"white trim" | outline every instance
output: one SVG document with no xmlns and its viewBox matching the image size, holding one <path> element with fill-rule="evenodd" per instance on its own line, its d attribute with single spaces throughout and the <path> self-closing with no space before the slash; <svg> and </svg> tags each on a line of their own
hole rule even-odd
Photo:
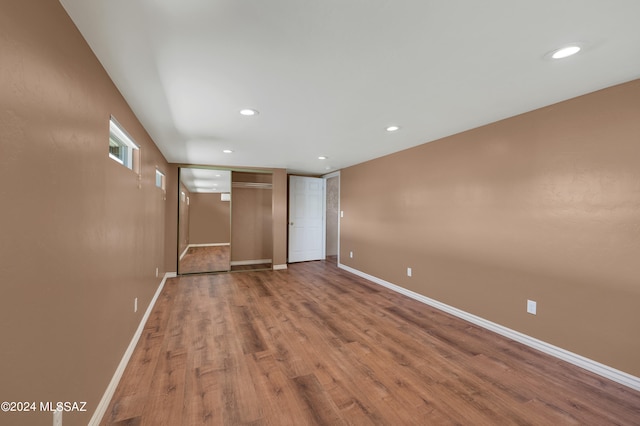
<svg viewBox="0 0 640 426">
<path fill-rule="evenodd" d="M 317 177 L 296 175 L 288 175 L 288 194 L 289 200 L 287 204 L 288 217 L 292 217 L 294 212 L 292 210 L 296 204 L 290 201 L 293 199 L 292 192 L 294 189 L 291 183 L 293 179 L 299 179 L 318 180 L 322 181 L 322 204 L 320 209 L 321 211 L 321 245 L 320 256 L 317 258 L 292 259 L 291 253 L 292 249 L 292 234 L 290 228 L 292 222 L 288 222 L 287 239 L 288 244 L 287 253 L 287 261 L 291 263 L 314 260 L 322 260 L 326 259 L 326 180 L 322 177 Z"/>
<path fill-rule="evenodd" d="M 325 180 L 325 204 L 326 202 L 326 179 L 337 177 L 338 179 L 338 213 L 337 236 L 337 260 L 340 264 L 340 240 L 341 218 L 341 205 L 340 201 L 341 179 L 341 171 L 339 170 L 322 176 Z M 324 259 L 326 259 L 326 217 L 325 218 L 325 249 L 324 253 L 325 255 Z M 325 212 L 325 217 L 326 215 L 326 203 L 324 208 Z"/>
<path fill-rule="evenodd" d="M 503 326 L 430 298 L 342 264 L 338 263 L 338 267 L 380 285 L 440 310 L 528 346 L 606 378 L 633 389 L 640 391 L 640 378 L 572 352 Z"/>
<path fill-rule="evenodd" d="M 189 244 L 182 253 L 179 258 L 179 261 L 183 260 L 184 257 L 187 253 L 189 249 Z"/>
<path fill-rule="evenodd" d="M 321 176 L 324 180 L 335 177 L 339 177 L 340 175 L 340 170 L 339 170 Z"/>
<path fill-rule="evenodd" d="M 109 157 L 113 160 L 117 162 L 122 165 L 124 165 L 124 163 L 121 159 L 110 153 L 109 152 Z"/>
<path fill-rule="evenodd" d="M 255 260 L 234 261 L 230 261 L 231 266 L 249 265 L 260 264 L 272 263 L 272 259 L 259 259 Z"/>
<path fill-rule="evenodd" d="M 287 264 L 279 264 L 277 265 L 273 265 L 272 269 L 275 270 L 286 270 L 288 268 Z"/>
<path fill-rule="evenodd" d="M 156 302 L 168 278 L 177 277 L 176 273 L 167 272 L 158 287 L 145 313 L 140 322 L 138 327 L 117 368 L 105 392 L 88 424 L 90 426 L 99 425 L 105 413 L 128 363 L 141 336 L 147 321 Z"/>
</svg>

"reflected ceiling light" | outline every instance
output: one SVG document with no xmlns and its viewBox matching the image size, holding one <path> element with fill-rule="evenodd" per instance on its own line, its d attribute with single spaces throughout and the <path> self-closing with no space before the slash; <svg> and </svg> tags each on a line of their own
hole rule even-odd
<svg viewBox="0 0 640 426">
<path fill-rule="evenodd" d="M 246 116 L 252 116 L 257 115 L 260 113 L 256 110 L 246 108 L 248 109 L 244 109 L 240 110 L 240 114 Z"/>
<path fill-rule="evenodd" d="M 228 149 L 226 149 L 222 151 L 224 152 L 222 153 L 228 154 L 233 153 L 233 151 Z"/>
<path fill-rule="evenodd" d="M 393 125 L 386 128 L 387 133 L 388 132 L 394 132 L 399 130 L 400 128 L 399 126 Z"/>
<path fill-rule="evenodd" d="M 568 57 L 573 55 L 577 53 L 581 50 L 581 47 L 577 45 L 569 45 L 556 50 L 551 53 L 551 58 L 556 59 L 560 59 Z"/>
<path fill-rule="evenodd" d="M 329 158 L 325 156 L 324 156 L 319 156 L 318 159 L 321 160 L 325 160 Z"/>
</svg>

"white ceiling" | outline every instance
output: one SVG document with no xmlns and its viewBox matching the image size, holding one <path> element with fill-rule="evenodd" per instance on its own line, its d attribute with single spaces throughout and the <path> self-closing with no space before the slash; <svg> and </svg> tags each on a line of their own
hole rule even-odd
<svg viewBox="0 0 640 426">
<path fill-rule="evenodd" d="M 187 188 L 190 192 L 207 193 L 227 193 L 231 192 L 231 172 L 226 170 L 217 170 L 193 168 L 180 168 L 180 180 Z"/>
<path fill-rule="evenodd" d="M 287 168 L 291 171 L 322 174 L 619 83 L 640 78 L 640 0 L 321 0 L 60 0 L 150 135 L 170 162 L 183 163 Z M 584 50 L 576 56 L 554 62 L 544 55 L 570 42 L 581 42 Z M 239 115 L 240 108 L 255 108 L 261 113 L 251 118 Z M 395 134 L 384 131 L 392 123 L 402 127 Z M 235 151 L 224 155 L 223 149 Z"/>
</svg>

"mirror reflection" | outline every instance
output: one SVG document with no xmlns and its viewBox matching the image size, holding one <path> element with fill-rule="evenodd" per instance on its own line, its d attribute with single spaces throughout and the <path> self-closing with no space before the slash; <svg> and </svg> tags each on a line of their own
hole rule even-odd
<svg viewBox="0 0 640 426">
<path fill-rule="evenodd" d="M 178 274 L 184 274 L 227 271 L 231 270 L 231 171 L 197 168 L 179 168 L 179 221 Z"/>
</svg>

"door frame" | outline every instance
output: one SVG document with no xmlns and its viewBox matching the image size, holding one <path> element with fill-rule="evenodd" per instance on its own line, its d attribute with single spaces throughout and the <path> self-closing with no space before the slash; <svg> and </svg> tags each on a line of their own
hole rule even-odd
<svg viewBox="0 0 640 426">
<path fill-rule="evenodd" d="M 337 238 L 337 263 L 340 264 L 340 232 L 342 210 L 341 209 L 341 199 L 340 195 L 341 187 L 341 173 L 339 169 L 338 171 L 332 172 L 325 175 L 321 176 L 325 181 L 325 231 L 325 240 L 324 257 L 326 260 L 326 196 L 326 181 L 331 178 L 338 177 L 338 203 Z"/>
<path fill-rule="evenodd" d="M 291 178 L 293 177 L 323 179 L 322 200 L 322 206 L 321 210 L 322 216 L 321 234 L 322 238 L 321 251 L 321 257 L 317 260 L 322 260 L 326 259 L 326 179 L 322 176 L 319 177 L 315 176 L 309 176 L 294 174 L 287 174 L 287 181 L 288 186 L 287 193 L 287 263 L 298 263 L 296 262 L 291 262 L 290 255 L 291 246 L 290 248 L 291 237 L 291 219 L 290 215 L 291 211 Z"/>
</svg>

